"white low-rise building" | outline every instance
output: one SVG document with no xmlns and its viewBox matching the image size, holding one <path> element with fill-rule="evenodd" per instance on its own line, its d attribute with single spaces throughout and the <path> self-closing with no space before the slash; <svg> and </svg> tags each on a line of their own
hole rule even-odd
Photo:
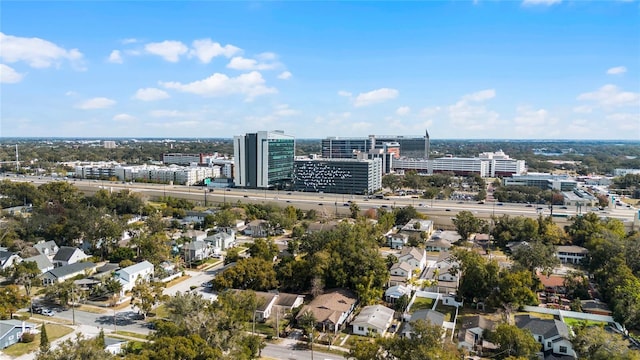
<svg viewBox="0 0 640 360">
<path fill-rule="evenodd" d="M 354 332 L 352 333 L 365 336 L 373 335 L 377 335 L 381 336 L 385 334 L 392 322 L 394 317 L 394 310 L 381 305 L 365 306 L 351 323 Z"/>
</svg>

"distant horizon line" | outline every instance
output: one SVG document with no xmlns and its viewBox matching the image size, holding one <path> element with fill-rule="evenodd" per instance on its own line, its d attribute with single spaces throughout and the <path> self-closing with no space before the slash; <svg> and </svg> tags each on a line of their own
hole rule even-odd
<svg viewBox="0 0 640 360">
<path fill-rule="evenodd" d="M 62 137 L 34 137 L 20 136 L 6 137 L 0 136 L 0 143 L 9 140 L 120 140 L 190 140 L 233 140 L 233 137 L 89 137 L 76 136 Z M 630 139 L 553 139 L 535 138 L 529 139 L 473 138 L 430 138 L 431 141 L 488 141 L 495 142 L 499 141 L 506 142 L 595 142 L 613 142 L 640 143 L 640 140 Z M 321 140 L 331 138 L 343 139 L 348 138 L 366 138 L 369 136 L 330 136 L 321 138 L 294 138 L 297 140 Z M 411 135 L 382 135 L 387 136 L 409 137 Z M 421 138 L 419 135 L 412 138 Z"/>
</svg>

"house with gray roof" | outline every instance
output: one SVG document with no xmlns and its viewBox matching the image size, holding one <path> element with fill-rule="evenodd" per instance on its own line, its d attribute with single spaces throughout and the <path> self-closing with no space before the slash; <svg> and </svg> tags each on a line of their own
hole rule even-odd
<svg viewBox="0 0 640 360">
<path fill-rule="evenodd" d="M 399 233 L 395 233 L 397 234 L 391 234 L 387 235 L 387 241 L 390 248 L 395 249 L 401 249 L 408 244 L 408 235 Z"/>
<path fill-rule="evenodd" d="M 89 262 L 81 262 L 63 266 L 52 269 L 41 275 L 42 284 L 46 287 L 55 283 L 59 283 L 71 278 L 75 277 L 79 275 L 87 275 L 93 273 L 96 267 L 95 263 Z"/>
<path fill-rule="evenodd" d="M 204 241 L 210 243 L 213 248 L 217 250 L 222 251 L 229 249 L 235 245 L 236 237 L 236 231 L 232 229 L 225 229 L 225 231 L 221 231 L 209 236 L 204 239 Z"/>
<path fill-rule="evenodd" d="M 552 354 L 562 356 L 570 356 L 575 358 L 576 354 L 572 347 L 570 340 L 571 336 L 568 326 L 562 321 L 554 319 L 543 319 L 532 317 L 529 315 L 516 315 L 515 320 L 516 326 L 521 329 L 526 329 L 530 331 L 537 342 L 541 343 L 541 351 L 545 354 Z"/>
<path fill-rule="evenodd" d="M 570 246 L 557 246 L 556 251 L 556 257 L 563 263 L 577 264 L 581 263 L 588 254 L 588 250 L 586 248 L 579 246 L 572 245 Z"/>
<path fill-rule="evenodd" d="M 397 256 L 398 262 L 405 262 L 411 265 L 412 269 L 418 269 L 421 271 L 425 268 L 426 264 L 426 254 L 425 250 L 417 247 L 404 247 L 401 251 Z"/>
<path fill-rule="evenodd" d="M 23 321 L 16 320 L 10 319 L 12 320 L 0 320 L 0 349 L 4 349 L 20 341 L 21 338 L 24 333 L 33 333 L 36 328 L 36 324 L 27 323 Z"/>
<path fill-rule="evenodd" d="M 420 320 L 425 321 L 429 323 L 434 326 L 443 327 L 445 322 L 445 315 L 437 311 L 429 309 L 421 309 L 416 311 L 412 314 L 408 323 L 404 323 L 404 325 L 400 333 L 403 337 L 411 338 L 413 331 L 411 324 L 416 322 Z"/>
<path fill-rule="evenodd" d="M 485 331 L 491 331 L 496 327 L 496 323 L 481 315 L 474 315 L 476 316 L 459 317 L 458 321 L 460 328 L 458 335 L 458 347 L 463 347 L 469 350 L 478 350 L 478 346 L 482 345 Z"/>
<path fill-rule="evenodd" d="M 63 246 L 57 252 L 53 258 L 53 262 L 55 267 L 59 267 L 72 264 L 77 263 L 90 257 L 86 254 L 79 248 Z"/>
<path fill-rule="evenodd" d="M 24 259 L 25 262 L 36 262 L 38 269 L 42 272 L 40 273 L 44 273 L 50 270 L 54 269 L 54 266 L 50 259 L 46 256 L 42 254 L 40 254 L 35 256 Z"/>
<path fill-rule="evenodd" d="M 5 270 L 11 267 L 16 264 L 20 263 L 23 259 L 16 253 L 8 251 L 0 251 L 0 268 L 1 270 Z"/>
<path fill-rule="evenodd" d="M 378 335 L 383 336 L 393 321 L 395 311 L 394 310 L 381 305 L 373 305 L 364 307 L 351 323 L 354 332 L 352 333 L 365 336 L 374 335 Z"/>
<path fill-rule="evenodd" d="M 193 262 L 200 261 L 210 258 L 213 253 L 212 247 L 210 243 L 205 241 L 193 241 L 188 243 L 183 246 L 183 253 L 185 262 L 189 263 Z"/>
</svg>

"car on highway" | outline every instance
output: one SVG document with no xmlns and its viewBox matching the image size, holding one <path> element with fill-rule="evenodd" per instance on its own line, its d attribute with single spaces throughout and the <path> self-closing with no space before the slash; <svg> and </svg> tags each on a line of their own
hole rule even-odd
<svg viewBox="0 0 640 360">
<path fill-rule="evenodd" d="M 532 204 L 529 204 L 525 205 L 525 207 L 533 207 L 533 205 Z"/>
<path fill-rule="evenodd" d="M 566 206 L 561 206 L 560 209 L 561 209 L 565 210 L 569 208 Z"/>
<path fill-rule="evenodd" d="M 323 203 L 318 203 L 319 206 L 323 206 Z"/>
<path fill-rule="evenodd" d="M 478 204 L 485 204 L 485 201 L 480 201 L 478 202 L 476 203 Z"/>
<path fill-rule="evenodd" d="M 495 205 L 501 206 L 505 205 L 504 204 L 500 202 Z"/>
</svg>

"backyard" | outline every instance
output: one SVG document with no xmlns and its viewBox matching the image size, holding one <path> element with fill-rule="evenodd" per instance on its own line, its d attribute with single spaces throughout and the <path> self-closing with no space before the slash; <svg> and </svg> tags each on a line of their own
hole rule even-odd
<svg viewBox="0 0 640 360">
<path fill-rule="evenodd" d="M 3 351 L 4 354 L 13 357 L 17 357 L 28 353 L 35 352 L 39 348 L 40 342 L 40 335 L 36 334 L 34 341 L 27 343 L 18 343 L 11 346 L 4 350 Z M 50 343 L 72 332 L 74 330 L 67 326 L 55 324 L 46 324 L 47 334 Z"/>
</svg>

